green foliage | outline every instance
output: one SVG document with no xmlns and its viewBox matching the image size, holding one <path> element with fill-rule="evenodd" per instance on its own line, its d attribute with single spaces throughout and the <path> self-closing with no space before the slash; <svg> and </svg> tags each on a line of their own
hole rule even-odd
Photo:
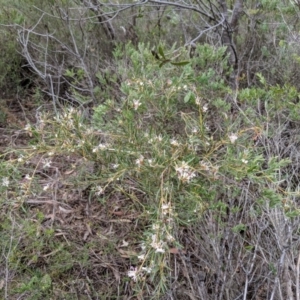
<svg viewBox="0 0 300 300">
<path fill-rule="evenodd" d="M 138 256 L 143 258 L 143 263 L 130 276 L 136 278 L 136 291 L 144 286 L 139 278 L 146 276 L 157 285 L 156 296 L 163 294 L 167 288 L 166 280 L 169 266 L 167 259 L 168 248 L 183 248 L 175 238 L 177 226 L 191 226 L 198 223 L 206 211 L 215 214 L 216 221 L 225 226 L 223 220 L 230 208 L 233 214 L 237 214 L 243 209 L 239 205 L 229 206 L 225 194 L 234 199 L 240 196 L 242 182 L 260 187 L 257 192 L 259 208 L 257 214 L 264 208 L 280 208 L 284 200 L 279 191 L 278 177 L 280 170 L 289 166 L 289 160 L 270 153 L 267 159 L 264 154 L 264 148 L 255 146 L 254 141 L 264 135 L 270 139 L 274 133 L 271 129 L 266 136 L 261 125 L 263 116 L 255 114 L 255 98 L 268 103 L 268 115 L 283 118 L 294 114 L 286 109 L 293 107 L 292 100 L 298 94 L 292 86 L 269 86 L 263 76 L 259 75 L 264 87 L 240 90 L 239 101 L 250 110 L 237 116 L 234 122 L 230 121 L 228 115 L 232 106 L 223 98 L 229 90 L 224 81 L 228 70 L 224 55 L 225 50 L 206 45 L 198 46 L 196 55 L 188 65 L 178 66 L 167 64 L 160 66 L 146 45 L 140 44 L 137 50 L 127 44 L 125 53 L 126 69 L 123 61 L 118 61 L 115 69 L 116 75 L 124 78 L 121 85 L 122 99 L 108 98 L 100 105 L 95 107 L 91 124 L 86 123 L 83 114 L 72 108 L 52 117 L 48 115 L 41 115 L 37 126 L 26 127 L 26 131 L 32 139 L 32 147 L 17 153 L 21 169 L 22 164 L 38 154 L 42 156 L 40 163 L 46 166 L 54 155 L 75 155 L 101 167 L 90 173 L 83 169 L 69 182 L 75 186 L 91 186 L 91 198 L 102 196 L 99 200 L 105 206 L 107 200 L 115 194 L 123 194 L 134 202 L 150 226 L 144 228 L 144 246 Z M 49 267 L 47 275 L 32 276 L 22 289 L 31 290 L 39 283 L 41 293 L 49 290 L 53 280 L 73 266 L 73 256 L 64 244 L 52 242 L 53 231 L 44 231 L 40 239 L 38 225 L 28 222 L 24 224 L 23 239 L 27 250 L 22 254 L 27 264 L 37 263 L 39 259 L 38 253 L 55 251 L 60 258 Z M 37 179 L 36 167 L 32 168 L 27 163 L 28 180 L 19 192 L 20 202 L 31 194 L 41 194 L 43 189 Z M 18 246 L 11 256 L 11 262 L 20 269 Z M 231 230 L 237 234 L 246 228 L 246 224 L 238 223 Z M 184 60 L 187 54 L 183 49 L 177 59 Z M 134 192 L 136 188 L 144 195 L 139 200 Z M 131 189 L 127 184 L 128 180 L 135 182 L 135 189 Z M 159 53 L 163 57 L 167 56 L 160 47 Z M 67 76 L 77 76 L 72 69 Z M 250 125 L 247 116 L 252 113 Z M 43 214 L 39 214 L 38 220 L 43 220 Z M 120 53 L 117 48 L 115 58 Z M 24 213 L 27 208 L 23 206 Z"/>
<path fill-rule="evenodd" d="M 9 90 L 18 84 L 21 56 L 15 51 L 18 47 L 15 28 L 25 30 L 36 26 L 30 37 L 32 59 L 42 71 L 67 84 L 66 92 L 74 107 L 62 107 L 55 113 L 42 105 L 30 120 L 35 120 L 11 136 L 11 146 L 1 150 L 0 178 L 1 238 L 0 244 L 6 275 L 13 271 L 15 282 L 9 282 L 1 292 L 6 297 L 55 298 L 62 290 L 65 298 L 84 293 L 74 284 L 83 273 L 85 282 L 78 284 L 93 298 L 106 297 L 94 282 L 104 282 L 110 274 L 116 282 L 125 283 L 134 298 L 161 299 L 172 289 L 175 256 L 198 250 L 199 269 L 207 270 L 207 276 L 223 276 L 206 282 L 220 282 L 230 298 L 235 292 L 229 285 L 239 269 L 242 282 L 249 282 L 258 275 L 265 280 L 259 290 L 280 281 L 278 263 L 281 259 L 286 240 L 290 241 L 297 231 L 300 165 L 298 161 L 300 108 L 298 68 L 300 55 L 295 39 L 299 30 L 294 13 L 297 6 L 278 1 L 264 0 L 258 8 L 251 3 L 239 21 L 239 31 L 233 32 L 232 42 L 236 43 L 240 87 L 233 91 L 230 84 L 234 65 L 229 65 L 228 46 L 220 46 L 218 27 L 204 38 L 212 43 L 199 42 L 193 54 L 181 46 L 188 43 L 194 33 L 185 22 L 202 26 L 196 13 L 186 10 L 179 13 L 170 7 L 158 6 L 154 13 L 151 6 L 135 5 L 125 18 L 112 17 L 113 28 L 124 28 L 125 33 L 112 47 L 103 39 L 106 22 L 95 21 L 95 12 L 81 3 L 70 1 L 14 1 L 6 3 L 0 15 L 0 23 L 17 25 L 2 28 L 0 52 L 0 85 Z M 33 98 L 44 104 L 44 85 L 34 91 Z M 191 276 L 182 263 L 181 277 L 188 279 L 191 287 Z M 110 291 L 108 298 L 121 297 L 119 287 Z M 70 223 L 71 219 L 80 234 L 68 234 Z M 104 16 L 112 16 L 111 5 L 103 5 Z M 289 245 L 290 262 L 295 256 L 293 245 Z M 124 229 L 121 245 L 115 236 Z M 15 135 L 20 135 L 25 140 L 17 145 Z M 0 114 L 1 123 L 6 123 L 7 114 Z M 128 262 L 122 267 L 118 260 L 122 257 Z M 105 257 L 114 262 L 110 265 L 101 261 Z M 143 34 L 144 44 L 134 40 Z M 96 267 L 91 264 L 91 257 L 98 259 Z M 184 34 L 173 29 L 183 27 Z M 238 286 L 234 298 L 241 294 Z M 50 93 L 53 100 L 61 97 Z M 88 111 L 92 101 L 97 104 Z M 91 242 L 88 236 L 97 236 Z M 189 231 L 189 237 L 181 233 Z"/>
</svg>

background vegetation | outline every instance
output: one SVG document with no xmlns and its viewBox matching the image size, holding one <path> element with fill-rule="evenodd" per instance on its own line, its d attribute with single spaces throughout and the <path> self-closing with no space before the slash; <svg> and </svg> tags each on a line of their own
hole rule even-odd
<svg viewBox="0 0 300 300">
<path fill-rule="evenodd" d="M 299 208 L 300 137 L 299 68 L 300 57 L 299 36 L 300 5 L 297 1 L 264 0 L 259 2 L 238 0 L 200 1 L 159 0 L 137 1 L 94 0 L 26 1 L 11 0 L 9 4 L 1 0 L 0 71 L 0 193 L 0 294 L 3 299 L 280 299 L 300 299 Z"/>
</svg>

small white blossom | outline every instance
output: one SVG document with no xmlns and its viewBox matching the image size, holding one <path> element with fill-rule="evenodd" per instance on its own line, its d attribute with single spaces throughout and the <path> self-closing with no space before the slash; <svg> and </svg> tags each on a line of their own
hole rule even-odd
<svg viewBox="0 0 300 300">
<path fill-rule="evenodd" d="M 101 143 L 97 146 L 98 147 L 93 148 L 92 152 L 94 153 L 98 151 L 99 150 L 103 150 L 107 149 L 110 145 L 109 144 Z"/>
<path fill-rule="evenodd" d="M 210 165 L 206 162 L 202 160 L 200 162 L 201 169 L 206 170 L 204 171 L 209 171 L 210 169 Z"/>
<path fill-rule="evenodd" d="M 95 193 L 97 196 L 101 196 L 99 195 L 103 194 L 104 190 L 101 186 L 97 186 L 95 189 L 96 193 Z"/>
<path fill-rule="evenodd" d="M 109 144 L 106 144 L 100 143 L 98 146 L 99 149 L 103 150 L 108 148 L 109 146 Z"/>
<path fill-rule="evenodd" d="M 166 239 L 170 242 L 174 242 L 175 240 L 175 239 L 171 234 L 167 234 Z"/>
<path fill-rule="evenodd" d="M 141 104 L 142 103 L 138 100 L 134 100 L 133 103 L 134 110 L 137 110 Z"/>
<path fill-rule="evenodd" d="M 115 169 L 117 169 L 119 166 L 119 164 L 112 164 L 112 168 Z"/>
<path fill-rule="evenodd" d="M 170 140 L 170 144 L 174 146 L 178 146 L 179 144 L 177 140 L 173 138 Z"/>
<path fill-rule="evenodd" d="M 31 132 L 32 128 L 30 124 L 26 124 L 26 126 L 24 128 L 25 131 Z"/>
<path fill-rule="evenodd" d="M 127 241 L 123 240 L 122 243 L 123 244 L 119 246 L 121 247 L 128 247 L 129 243 Z"/>
<path fill-rule="evenodd" d="M 161 248 L 162 247 L 157 247 L 155 251 L 155 253 L 165 253 L 165 249 Z"/>
<path fill-rule="evenodd" d="M 142 270 L 146 272 L 148 274 L 150 274 L 152 272 L 152 268 L 150 267 L 142 267 Z"/>
<path fill-rule="evenodd" d="M 163 139 L 164 138 L 160 135 L 156 136 L 155 135 L 154 140 L 155 140 L 159 142 L 161 142 Z"/>
<path fill-rule="evenodd" d="M 28 174 L 26 174 L 25 177 L 26 180 L 32 180 L 32 177 Z"/>
<path fill-rule="evenodd" d="M 162 207 L 161 205 L 163 215 L 170 214 L 172 214 L 172 208 L 171 203 L 165 203 L 167 204 L 162 204 Z"/>
<path fill-rule="evenodd" d="M 249 161 L 245 159 L 241 159 L 242 163 L 247 164 L 248 162 Z"/>
<path fill-rule="evenodd" d="M 153 225 L 152 223 L 152 228 L 155 232 L 156 231 L 160 229 L 160 225 L 158 223 L 154 223 Z"/>
<path fill-rule="evenodd" d="M 155 249 L 155 253 L 164 253 L 165 251 L 164 247 L 165 245 L 163 241 L 158 241 L 158 238 L 156 234 L 153 234 L 151 238 L 152 238 L 151 246 Z"/>
<path fill-rule="evenodd" d="M 152 166 L 153 162 L 153 159 L 148 159 L 147 161 L 150 166 Z"/>
<path fill-rule="evenodd" d="M 7 187 L 8 187 L 10 182 L 8 177 L 4 177 L 3 179 L 2 177 L 2 186 Z"/>
<path fill-rule="evenodd" d="M 204 113 L 207 112 L 208 108 L 207 104 L 204 104 L 202 108 L 202 109 Z"/>
<path fill-rule="evenodd" d="M 51 165 L 52 161 L 48 158 L 49 159 L 44 159 L 43 162 L 43 168 L 49 168 Z"/>
<path fill-rule="evenodd" d="M 138 159 L 135 160 L 136 165 L 140 166 L 139 167 L 143 164 L 144 160 L 144 158 L 142 154 Z"/>
<path fill-rule="evenodd" d="M 186 162 L 182 161 L 180 164 L 175 166 L 175 168 L 177 175 L 181 181 L 185 182 L 189 182 L 192 178 L 196 177 L 196 174 L 190 167 Z"/>
<path fill-rule="evenodd" d="M 197 133 L 198 131 L 199 130 L 195 127 L 193 128 L 192 129 L 192 133 Z"/>
<path fill-rule="evenodd" d="M 145 254 L 140 254 L 138 257 L 139 260 L 142 261 L 145 259 Z"/>
<path fill-rule="evenodd" d="M 43 191 L 47 191 L 50 187 L 50 184 L 48 184 L 43 187 Z"/>
<path fill-rule="evenodd" d="M 238 136 L 236 134 L 232 133 L 229 135 L 230 142 L 233 143 L 231 144 L 235 143 L 235 142 L 238 138 Z"/>
<path fill-rule="evenodd" d="M 137 275 L 138 270 L 137 267 L 130 267 L 130 269 L 127 274 L 128 276 L 128 277 L 132 278 L 132 280 L 136 282 L 137 281 L 138 273 Z"/>
<path fill-rule="evenodd" d="M 21 154 L 17 160 L 19 162 L 23 162 L 24 160 L 24 156 L 22 155 Z"/>
</svg>

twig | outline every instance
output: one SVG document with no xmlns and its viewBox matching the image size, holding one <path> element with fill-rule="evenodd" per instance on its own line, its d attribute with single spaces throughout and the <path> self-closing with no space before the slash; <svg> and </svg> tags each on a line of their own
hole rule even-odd
<svg viewBox="0 0 300 300">
<path fill-rule="evenodd" d="M 296 300 L 300 300 L 300 290 L 299 285 L 300 265 L 300 251 L 299 251 L 297 263 L 296 278 Z"/>
</svg>

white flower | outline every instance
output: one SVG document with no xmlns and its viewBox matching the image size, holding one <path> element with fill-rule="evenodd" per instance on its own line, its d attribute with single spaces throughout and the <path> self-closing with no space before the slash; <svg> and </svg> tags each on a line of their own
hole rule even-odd
<svg viewBox="0 0 300 300">
<path fill-rule="evenodd" d="M 104 190 L 101 186 L 97 186 L 95 189 L 96 193 L 95 193 L 97 196 L 101 196 L 99 195 L 103 194 Z"/>
<path fill-rule="evenodd" d="M 49 158 L 48 159 L 44 159 L 43 162 L 43 168 L 49 168 L 50 167 L 52 162 L 51 161 Z"/>
<path fill-rule="evenodd" d="M 145 254 L 140 254 L 138 257 L 139 260 L 142 261 L 145 259 Z"/>
<path fill-rule="evenodd" d="M 127 274 L 128 276 L 129 277 L 133 279 L 133 281 L 135 281 L 136 283 L 138 275 L 137 272 L 138 272 L 137 267 L 130 267 L 130 269 Z"/>
<path fill-rule="evenodd" d="M 230 142 L 233 143 L 231 144 L 235 143 L 235 142 L 238 138 L 238 136 L 236 134 L 232 133 L 229 135 Z"/>
<path fill-rule="evenodd" d="M 175 168 L 177 175 L 180 180 L 184 182 L 188 182 L 193 178 L 197 175 L 196 174 L 190 167 L 186 162 L 183 161 L 179 164 L 181 165 L 176 165 Z"/>
<path fill-rule="evenodd" d="M 109 144 L 101 143 L 97 146 L 98 147 L 93 148 L 92 152 L 94 153 L 98 151 L 100 148 L 100 150 L 104 150 L 108 148 L 110 145 Z"/>
<path fill-rule="evenodd" d="M 17 160 L 19 162 L 23 162 L 24 160 L 24 156 L 22 155 L 21 154 Z"/>
<path fill-rule="evenodd" d="M 43 191 L 47 191 L 50 187 L 50 184 L 48 184 L 43 187 Z"/>
<path fill-rule="evenodd" d="M 119 247 L 128 247 L 129 243 L 127 241 L 123 240 L 122 243 L 123 244 Z"/>
<path fill-rule="evenodd" d="M 170 140 L 170 144 L 174 146 L 178 146 L 179 144 L 177 140 L 173 138 Z"/>
<path fill-rule="evenodd" d="M 192 130 L 192 133 L 197 133 L 198 131 L 198 130 L 195 126 Z"/>
<path fill-rule="evenodd" d="M 167 234 L 167 237 L 166 237 L 169 242 L 171 242 L 175 241 L 175 239 L 171 234 Z"/>
<path fill-rule="evenodd" d="M 155 249 L 155 253 L 164 253 L 165 251 L 164 246 L 164 242 L 162 241 L 158 241 L 157 239 L 157 235 L 155 234 L 153 234 L 151 238 L 152 238 L 151 246 Z"/>
<path fill-rule="evenodd" d="M 170 214 L 172 214 L 172 208 L 171 203 L 166 203 L 168 204 L 162 204 L 162 211 L 163 215 Z"/>
<path fill-rule="evenodd" d="M 152 272 L 152 268 L 150 267 L 142 267 L 142 270 L 146 272 L 148 274 L 150 274 Z"/>
<path fill-rule="evenodd" d="M 204 113 L 207 112 L 208 108 L 207 104 L 204 104 L 202 108 L 202 109 Z"/>
<path fill-rule="evenodd" d="M 115 169 L 117 169 L 119 166 L 119 164 L 112 164 L 112 168 Z"/>
<path fill-rule="evenodd" d="M 142 251 L 146 250 L 146 246 L 145 243 L 141 243 L 140 248 L 141 246 Z"/>
<path fill-rule="evenodd" d="M 32 180 L 32 177 L 28 174 L 26 174 L 25 177 L 26 180 Z"/>
<path fill-rule="evenodd" d="M 103 150 L 108 148 L 109 146 L 109 144 L 106 144 L 100 143 L 98 146 L 99 149 Z"/>
<path fill-rule="evenodd" d="M 155 253 L 165 253 L 165 249 L 161 248 L 162 247 L 157 247 L 155 251 Z"/>
<path fill-rule="evenodd" d="M 161 137 L 163 136 L 159 135 L 155 137 L 156 140 L 160 142 L 164 139 Z"/>
<path fill-rule="evenodd" d="M 9 183 L 9 178 L 8 177 L 4 177 L 3 179 L 2 177 L 2 186 L 7 187 L 8 187 L 10 182 Z"/>
<path fill-rule="evenodd" d="M 141 104 L 142 103 L 138 100 L 133 100 L 134 111 L 135 110 L 137 110 Z"/>
<path fill-rule="evenodd" d="M 25 131 L 31 132 L 32 129 L 30 124 L 26 124 L 26 126 L 24 128 Z"/>
<path fill-rule="evenodd" d="M 248 162 L 249 161 L 245 159 L 241 159 L 242 163 L 247 164 Z"/>
<path fill-rule="evenodd" d="M 149 159 L 147 160 L 149 165 L 152 166 L 153 162 L 153 159 Z"/>
<path fill-rule="evenodd" d="M 135 162 L 139 167 L 143 164 L 144 160 L 144 158 L 142 154 L 138 159 L 135 160 Z"/>
</svg>

